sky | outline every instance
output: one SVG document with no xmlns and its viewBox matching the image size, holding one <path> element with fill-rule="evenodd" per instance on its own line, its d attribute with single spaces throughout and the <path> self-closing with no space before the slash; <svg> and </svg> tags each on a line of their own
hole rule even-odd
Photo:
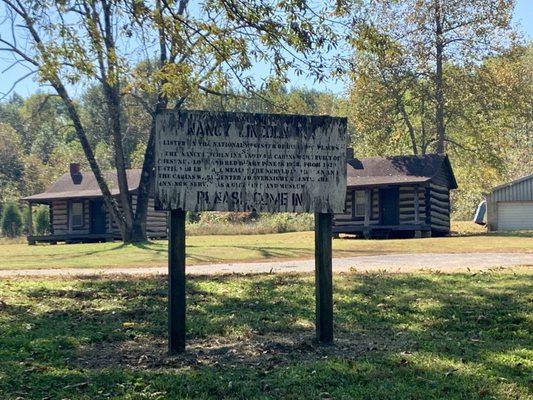
<svg viewBox="0 0 533 400">
<path fill-rule="evenodd" d="M 514 22 L 519 28 L 527 40 L 533 40 L 533 0 L 517 0 L 514 18 Z M 344 83 L 330 80 L 318 84 L 312 79 L 314 78 L 290 75 L 290 80 L 289 87 L 303 87 L 329 91 L 336 93 L 341 93 L 345 90 Z M 6 71 L 3 70 L 10 64 L 7 59 L 0 54 L 0 98 L 8 91 L 10 90 L 16 80 L 28 72 L 24 67 L 16 66 Z M 38 83 L 29 77 L 16 85 L 15 91 L 23 96 L 27 96 L 39 90 Z M 0 36 L 10 37 L 10 26 L 6 23 L 0 24 Z M 263 75 L 267 75 L 266 66 L 259 65 L 254 67 L 254 74 Z"/>
</svg>

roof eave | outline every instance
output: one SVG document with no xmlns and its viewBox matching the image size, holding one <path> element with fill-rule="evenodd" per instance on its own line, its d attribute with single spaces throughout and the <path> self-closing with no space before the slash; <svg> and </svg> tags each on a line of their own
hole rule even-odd
<svg viewBox="0 0 533 400">
<path fill-rule="evenodd" d="M 43 196 L 49 194 L 48 192 L 43 192 L 41 193 L 21 198 L 22 201 L 32 201 L 36 202 L 40 201 L 44 202 L 48 202 L 56 200 L 81 199 L 88 199 L 101 198 L 104 196 L 101 194 L 95 194 L 81 195 L 77 192 L 72 192 L 74 193 L 70 195 L 52 196 Z M 139 188 L 129 190 L 129 194 L 137 194 Z M 119 196 L 119 192 L 111 195 L 115 197 Z"/>
<path fill-rule="evenodd" d="M 371 188 L 387 186 L 397 186 L 414 185 L 418 185 L 425 186 L 430 182 L 431 178 L 427 177 L 429 178 L 422 180 L 401 181 L 401 182 L 396 181 L 376 183 L 359 183 L 357 184 L 347 183 L 347 188 Z"/>
</svg>

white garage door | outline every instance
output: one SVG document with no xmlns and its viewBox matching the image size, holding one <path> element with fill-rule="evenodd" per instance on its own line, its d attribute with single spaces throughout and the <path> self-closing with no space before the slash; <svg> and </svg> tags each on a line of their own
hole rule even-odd
<svg viewBox="0 0 533 400">
<path fill-rule="evenodd" d="M 498 204 L 498 230 L 533 230 L 533 201 L 531 202 L 503 202 Z"/>
</svg>

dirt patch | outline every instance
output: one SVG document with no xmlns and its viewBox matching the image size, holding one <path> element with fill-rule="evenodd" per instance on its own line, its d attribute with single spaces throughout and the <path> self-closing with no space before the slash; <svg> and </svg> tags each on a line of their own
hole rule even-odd
<svg viewBox="0 0 533 400">
<path fill-rule="evenodd" d="M 95 369 L 115 367 L 146 370 L 195 368 L 210 366 L 215 367 L 230 368 L 237 365 L 241 366 L 259 367 L 264 370 L 295 362 L 314 361 L 330 357 L 339 357 L 345 360 L 358 359 L 371 352 L 382 352 L 394 350 L 408 353 L 417 347 L 417 343 L 404 340 L 400 335 L 392 338 L 385 334 L 371 337 L 363 333 L 338 333 L 333 345 L 320 345 L 310 332 L 299 333 L 256 335 L 246 338 L 211 337 L 204 339 L 192 339 L 187 342 L 187 351 L 183 354 L 170 357 L 167 352 L 166 341 L 160 338 L 150 338 L 144 337 L 121 342 L 104 342 L 80 348 L 74 362 L 77 367 Z"/>
</svg>

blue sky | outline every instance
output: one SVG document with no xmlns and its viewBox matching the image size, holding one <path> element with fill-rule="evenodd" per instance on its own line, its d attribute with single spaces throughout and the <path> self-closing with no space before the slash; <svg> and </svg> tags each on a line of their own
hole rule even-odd
<svg viewBox="0 0 533 400">
<path fill-rule="evenodd" d="M 515 23 L 523 33 L 528 40 L 533 40 L 533 0 L 517 0 L 514 19 Z M 292 76 L 289 86 L 314 88 L 321 90 L 328 90 L 337 93 L 344 91 L 344 84 L 340 82 L 335 82 L 331 80 L 320 83 L 314 82 L 313 78 L 299 77 Z M 5 72 L 0 72 L 0 95 L 9 90 L 15 81 L 28 71 L 22 67 L 15 67 Z M 24 96 L 34 93 L 38 88 L 38 83 L 29 78 L 17 84 L 15 91 Z M 0 27 L 0 35 L 10 37 L 9 30 L 9 24 L 4 23 Z M 0 57 L 0 71 L 3 71 L 9 64 L 5 58 Z M 263 66 L 256 66 L 258 74 L 265 75 L 267 72 Z"/>
</svg>

